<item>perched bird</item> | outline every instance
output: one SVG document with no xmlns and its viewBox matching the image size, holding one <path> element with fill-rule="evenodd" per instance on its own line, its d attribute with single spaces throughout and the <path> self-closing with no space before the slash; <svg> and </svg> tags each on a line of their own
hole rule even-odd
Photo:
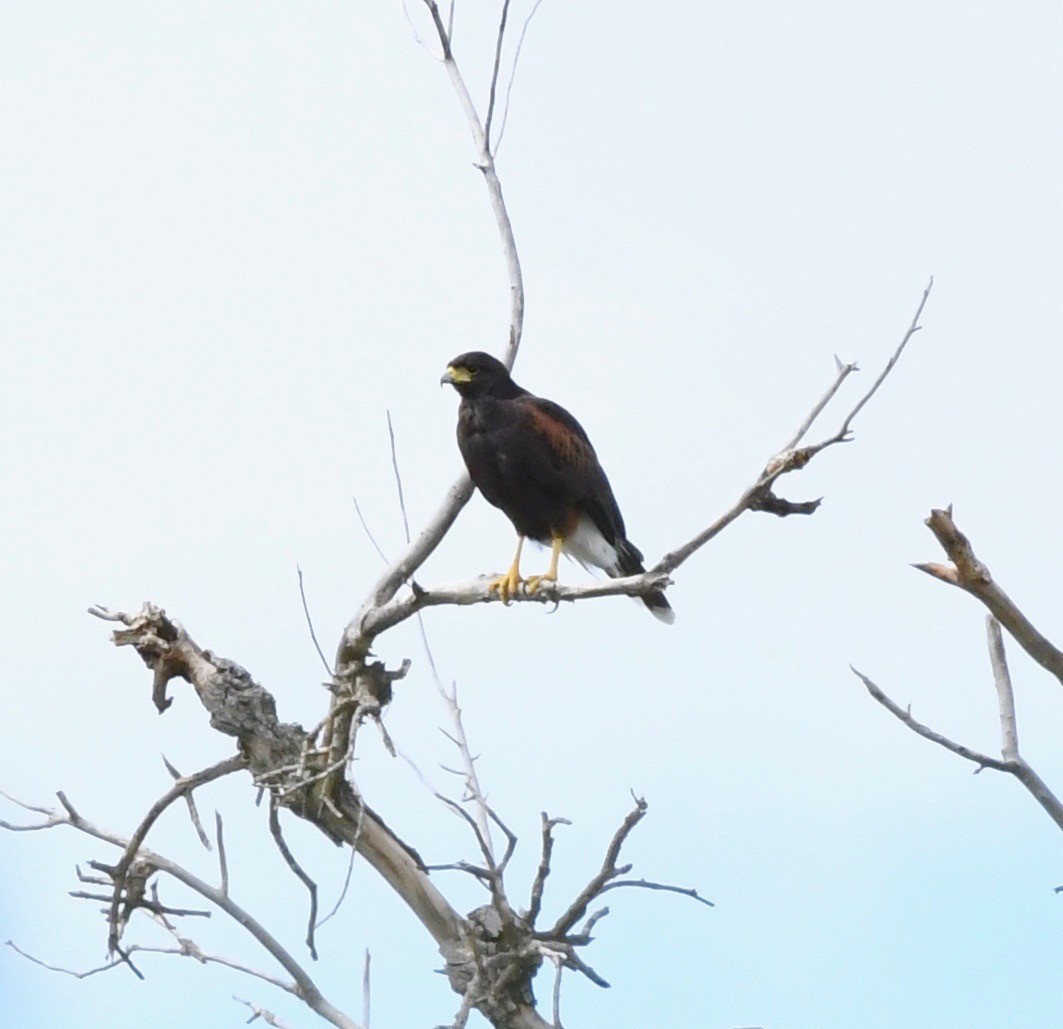
<svg viewBox="0 0 1063 1029">
<path fill-rule="evenodd" d="M 571 414 L 553 402 L 535 396 L 517 385 L 502 362 L 484 352 L 471 352 L 452 359 L 440 381 L 454 386 L 461 398 L 457 428 L 458 445 L 473 482 L 490 503 L 505 512 L 518 533 L 518 547 L 509 571 L 490 584 L 506 604 L 523 583 L 528 593 L 534 593 L 543 582 L 556 582 L 559 556 L 563 551 L 585 566 L 597 567 L 613 578 L 644 573 L 641 553 L 627 538 L 623 519 L 607 478 L 585 431 Z M 546 574 L 523 579 L 518 566 L 525 537 L 552 546 L 550 565 Z M 670 625 L 675 615 L 662 590 L 657 590 L 641 598 L 654 616 Z"/>
</svg>

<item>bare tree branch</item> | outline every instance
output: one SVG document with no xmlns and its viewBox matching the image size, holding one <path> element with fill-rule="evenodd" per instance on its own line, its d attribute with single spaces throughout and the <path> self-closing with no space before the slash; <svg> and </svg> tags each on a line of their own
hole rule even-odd
<svg viewBox="0 0 1063 1029">
<path fill-rule="evenodd" d="M 800 441 L 845 379 L 855 367 L 837 362 L 838 368 L 835 380 L 823 399 L 817 402 L 787 447 L 770 460 L 758 479 L 746 490 L 732 507 L 704 530 L 684 545 L 667 554 L 652 568 L 651 572 L 670 573 L 747 510 L 754 509 L 764 496 L 770 493 L 775 482 L 783 475 L 805 467 L 817 454 L 831 446 L 851 440 L 851 426 L 857 414 L 876 392 L 895 365 L 909 340 L 920 327 L 918 323 L 934 282 L 932 278 L 925 289 L 910 326 L 882 372 L 872 387 L 849 412 L 838 432 L 817 443 L 797 450 L 793 449 L 794 441 Z"/>
<path fill-rule="evenodd" d="M 555 966 L 555 976 L 552 994 L 553 1029 L 563 1029 L 560 1014 L 561 984 L 563 969 L 562 955 L 555 953 L 551 953 L 550 957 Z"/>
<path fill-rule="evenodd" d="M 497 158 L 504 136 L 505 129 L 507 124 L 513 86 L 526 35 L 531 22 L 540 7 L 542 0 L 535 0 L 533 7 L 525 20 L 514 52 L 509 79 L 507 85 L 506 94 L 502 117 L 493 155 Z"/>
<path fill-rule="evenodd" d="M 106 972 L 125 963 L 120 959 L 110 961 L 103 965 L 80 972 L 63 967 L 50 964 L 33 956 L 20 948 L 12 940 L 7 940 L 5 944 L 25 959 L 38 966 L 50 971 L 66 975 L 81 980 L 102 972 Z"/>
<path fill-rule="evenodd" d="M 278 803 L 276 798 L 271 798 L 269 813 L 269 825 L 272 836 L 278 849 L 291 870 L 300 880 L 307 889 L 310 899 L 307 934 L 305 942 L 313 960 L 318 960 L 314 937 L 317 920 L 317 884 L 302 868 L 295 858 L 283 837 L 278 814 Z"/>
<path fill-rule="evenodd" d="M 577 586 L 556 583 L 547 585 L 532 595 L 520 591 L 509 602 L 551 604 L 619 595 L 643 597 L 671 585 L 669 575 L 746 511 L 765 511 L 779 515 L 810 514 L 819 506 L 819 500 L 796 503 L 777 497 L 773 492 L 774 483 L 785 474 L 804 468 L 816 454 L 835 444 L 849 441 L 853 419 L 884 382 L 915 330 L 932 286 L 932 280 L 925 289 L 912 323 L 872 388 L 852 408 L 837 433 L 813 445 L 794 449 L 856 365 L 838 363 L 835 378 L 824 396 L 818 400 L 783 450 L 772 458 L 756 480 L 724 514 L 690 540 L 671 551 L 644 574 Z M 497 592 L 489 589 L 494 576 L 484 575 L 470 581 L 438 585 L 427 589 L 415 584 L 399 596 L 397 585 L 388 600 L 363 605 L 358 617 L 349 624 L 340 647 L 341 653 L 357 654 L 366 652 L 376 636 L 428 607 L 444 605 L 463 606 L 501 601 Z"/>
<path fill-rule="evenodd" d="M 860 411 L 877 391 L 898 361 L 905 347 L 911 338 L 921 327 L 918 323 L 928 299 L 933 285 L 933 276 L 929 280 L 911 323 L 899 346 L 871 388 L 860 400 L 847 417 L 838 435 L 840 441 L 848 436 L 853 422 Z"/>
<path fill-rule="evenodd" d="M 357 853 L 357 848 L 352 846 L 348 866 L 340 893 L 333 907 L 317 924 L 318 929 L 336 915 L 348 893 L 353 871 L 355 857 Z"/>
<path fill-rule="evenodd" d="M 461 710 L 457 701 L 457 685 L 453 682 L 449 691 L 442 684 L 428 638 L 427 631 L 421 613 L 417 610 L 416 615 L 422 643 L 437 690 L 446 705 L 453 729 L 453 734 L 443 731 L 445 735 L 458 750 L 464 767 L 465 799 L 474 802 L 480 838 L 485 841 L 493 861 L 493 844 L 486 798 L 480 786 L 474 758 L 470 749 L 464 727 Z M 411 540 L 410 526 L 404 496 L 402 477 L 397 454 L 397 445 L 392 419 L 388 411 L 387 422 L 394 480 L 407 544 Z M 419 591 L 413 588 L 414 596 Z"/>
<path fill-rule="evenodd" d="M 1063 804 L 1025 759 L 1018 753 L 1017 737 L 1014 730 L 1014 709 L 1010 681 L 1003 685 L 997 677 L 997 687 L 1002 729 L 1002 740 L 1005 756 L 1004 760 L 996 759 L 960 744 L 915 720 L 909 710 L 903 709 L 866 676 L 852 667 L 853 672 L 864 684 L 871 696 L 917 734 L 978 765 L 977 772 L 986 767 L 1013 775 L 1028 791 L 1058 826 L 1063 830 Z M 1002 656 L 1002 640 L 1000 654 L 992 656 L 995 643 L 990 629 L 990 649 L 995 673 L 997 658 Z M 1015 756 L 1008 759 L 1007 753 L 1010 748 Z"/>
<path fill-rule="evenodd" d="M 155 822 L 175 800 L 189 795 L 198 787 L 246 767 L 246 761 L 243 756 L 238 754 L 197 773 L 178 779 L 170 790 L 153 805 L 134 833 L 113 872 L 114 889 L 108 917 L 110 928 L 108 943 L 109 954 L 118 951 L 121 921 L 120 913 L 122 895 L 127 883 L 127 874 L 137 857 L 139 850 Z"/>
<path fill-rule="evenodd" d="M 327 674 L 331 674 L 331 669 L 327 661 L 317 638 L 309 608 L 304 587 L 304 578 L 302 568 L 297 566 L 298 584 L 302 607 L 309 632 L 314 646 Z"/>
<path fill-rule="evenodd" d="M 178 949 L 154 947 L 136 944 L 130 947 L 130 952 L 166 954 L 173 954 L 192 958 L 201 964 L 215 964 L 226 967 L 262 981 L 294 996 L 299 996 L 297 984 L 290 980 L 284 980 L 226 957 L 205 952 L 195 941 L 181 933 L 164 916 L 155 916 L 154 920 L 170 933 L 178 945 Z"/>
<path fill-rule="evenodd" d="M 999 622 L 990 614 L 986 619 L 987 637 L 991 662 L 997 694 L 1001 726 L 1001 750 L 1004 761 L 1015 761 L 1019 759 L 1019 750 L 1014 695 Z"/>
<path fill-rule="evenodd" d="M 254 779 L 277 792 L 283 806 L 316 825 L 329 838 L 355 847 L 415 913 L 440 945 L 461 947 L 464 940 L 464 921 L 430 882 L 418 855 L 394 835 L 377 815 L 366 807 L 344 779 L 320 778 L 301 789 L 290 789 L 323 770 L 326 757 L 310 746 L 310 735 L 298 725 L 279 722 L 273 697 L 240 666 L 200 648 L 179 623 L 167 617 L 161 609 L 148 603 L 135 615 L 102 610 L 102 616 L 123 626 L 115 630 L 112 638 L 116 646 L 132 646 L 154 673 L 153 696 L 169 705 L 164 691 L 173 677 L 190 682 L 210 715 L 213 728 L 236 738 Z M 356 684 L 366 698 L 389 698 L 393 673 L 377 661 L 361 664 L 355 674 Z"/>
<path fill-rule="evenodd" d="M 229 881 L 227 859 L 225 848 L 223 822 L 220 812 L 216 811 L 215 825 L 218 853 L 219 871 L 219 887 L 224 894 L 228 896 L 229 888 Z"/>
<path fill-rule="evenodd" d="M 511 308 L 508 344 L 502 359 L 508 368 L 512 369 L 522 336 L 525 300 L 522 273 L 512 227 L 485 130 L 453 55 L 449 30 L 442 17 L 436 0 L 425 0 L 442 47 L 443 63 L 468 121 L 477 155 L 476 165 L 483 174 L 500 236 L 511 289 Z M 361 623 L 370 611 L 387 603 L 436 548 L 472 494 L 472 484 L 467 474 L 462 473 L 449 489 L 442 503 L 425 528 L 400 558 L 389 566 L 375 584 L 360 609 L 343 634 L 336 662 L 339 667 L 364 656 L 356 646 L 362 635 Z"/>
<path fill-rule="evenodd" d="M 794 435 L 783 448 L 783 452 L 794 449 L 806 435 L 815 421 L 833 398 L 849 375 L 859 370 L 855 363 L 844 363 L 835 355 L 835 360 L 837 372 L 835 379 L 824 395 L 814 406 L 803 421 Z"/>
<path fill-rule="evenodd" d="M 363 1007 L 363 1029 L 370 1029 L 371 999 L 371 980 L 370 973 L 371 957 L 370 950 L 366 948 L 364 957 L 362 981 Z"/>
<path fill-rule="evenodd" d="M 484 147 L 490 153 L 491 126 L 495 108 L 497 86 L 501 61 L 501 56 L 510 3 L 510 0 L 503 0 L 498 31 L 492 72 L 489 90 L 489 98 L 486 113 L 484 128 Z"/>
<path fill-rule="evenodd" d="M 863 683 L 872 697 L 914 732 L 926 739 L 979 766 L 978 770 L 989 768 L 1004 772 L 1014 773 L 1014 762 L 997 759 L 956 742 L 921 723 L 912 716 L 910 710 L 903 708 L 894 701 L 875 683 L 854 667 L 850 666 L 851 670 Z"/>
<path fill-rule="evenodd" d="M 457 702 L 457 685 L 453 682 L 449 692 L 442 684 L 428 638 L 427 631 L 421 613 L 417 610 L 416 615 L 421 640 L 437 690 L 447 706 L 454 732 L 443 732 L 459 751 L 464 767 L 465 795 L 463 799 L 475 802 L 480 836 L 485 841 L 493 859 L 493 843 L 485 795 L 481 789 L 475 766 L 475 760 L 470 750 L 464 728 L 461 710 Z M 411 537 L 409 521 L 404 496 L 402 477 L 397 454 L 397 446 L 392 420 L 389 411 L 387 421 L 393 472 L 406 541 L 410 542 Z"/>
<path fill-rule="evenodd" d="M 247 1020 L 245 1024 L 251 1024 L 256 1020 L 261 1019 L 268 1025 L 277 1029 L 290 1029 L 287 1023 L 281 1021 L 278 1017 L 268 1010 L 251 1003 L 252 1002 L 234 996 L 233 999 L 251 1010 L 252 1016 Z"/>
<path fill-rule="evenodd" d="M 245 929 L 285 970 L 294 980 L 294 992 L 317 1014 L 340 1029 L 359 1029 L 359 1025 L 329 1002 L 303 968 L 279 942 L 250 914 L 219 889 L 201 880 L 179 864 L 141 846 L 136 849 L 140 860 L 155 870 L 167 874 L 219 908 Z M 54 811 L 48 811 L 48 824 L 39 828 L 68 825 L 84 834 L 121 849 L 124 854 L 132 851 L 134 841 L 96 826 L 80 815 L 61 791 L 57 796 L 65 812 L 63 816 Z M 132 947 L 125 956 L 128 964 L 128 953 L 134 952 Z"/>
<path fill-rule="evenodd" d="M 464 728 L 461 709 L 458 704 L 456 683 L 452 684 L 451 691 L 445 690 L 437 677 L 437 686 L 451 717 L 454 734 L 443 732 L 458 750 L 462 760 L 464 772 L 465 799 L 475 803 L 478 834 L 483 841 L 490 859 L 494 861 L 494 846 L 489 821 L 488 809 L 485 796 L 481 788 L 473 757 Z M 427 648 L 427 637 L 424 644 Z"/>
<path fill-rule="evenodd" d="M 353 504 L 362 527 L 371 544 L 385 565 L 388 565 L 388 560 L 384 552 L 379 545 L 366 520 L 356 497 L 352 497 Z"/>
<path fill-rule="evenodd" d="M 401 474 L 398 461 L 396 439 L 390 410 L 387 410 L 386 417 L 393 472 L 405 537 L 407 544 L 411 542 L 410 524 L 405 500 Z"/>
<path fill-rule="evenodd" d="M 599 892 L 603 893 L 611 889 L 622 888 L 644 888 L 649 890 L 670 892 L 693 899 L 706 906 L 711 907 L 716 906 L 713 902 L 702 896 L 695 889 L 659 883 L 643 879 L 617 879 L 604 885 Z"/>
<path fill-rule="evenodd" d="M 191 821 L 201 843 L 207 851 L 212 851 L 212 845 L 203 828 L 194 799 L 194 792 L 190 789 L 185 795 L 185 799 Z M 182 777 L 174 765 L 163 755 L 164 766 L 175 781 L 180 780 Z"/>
<path fill-rule="evenodd" d="M 602 887 L 611 880 L 630 871 L 631 865 L 617 866 L 620 850 L 633 829 L 645 815 L 649 807 L 643 798 L 635 798 L 635 807 L 626 817 L 614 835 L 608 847 L 600 871 L 581 892 L 568 908 L 558 919 L 548 935 L 555 938 L 564 937 L 579 920 L 583 918 L 589 905 L 602 891 Z"/>
<path fill-rule="evenodd" d="M 1063 685 L 1063 653 L 1038 631 L 1018 607 L 993 579 L 988 569 L 975 555 L 969 540 L 954 524 L 951 505 L 945 509 L 933 509 L 926 523 L 952 562 L 951 567 L 930 562 L 913 566 L 942 581 L 958 587 L 978 599 L 995 617 L 1031 657 L 1057 678 Z"/>
<path fill-rule="evenodd" d="M 571 821 L 564 818 L 548 818 L 545 810 L 541 815 L 541 857 L 532 886 L 528 913 L 527 917 L 529 922 L 534 925 L 540 913 L 545 882 L 551 868 L 551 861 L 554 841 L 553 830 L 557 825 L 571 825 Z"/>
</svg>

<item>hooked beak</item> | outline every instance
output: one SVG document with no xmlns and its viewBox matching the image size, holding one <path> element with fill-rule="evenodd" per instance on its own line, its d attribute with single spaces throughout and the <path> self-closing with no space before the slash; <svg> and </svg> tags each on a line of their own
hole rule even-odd
<svg viewBox="0 0 1063 1029">
<path fill-rule="evenodd" d="M 455 385 L 471 381 L 471 376 L 467 369 L 452 365 L 448 365 L 440 380 L 440 385 L 450 384 Z"/>
</svg>

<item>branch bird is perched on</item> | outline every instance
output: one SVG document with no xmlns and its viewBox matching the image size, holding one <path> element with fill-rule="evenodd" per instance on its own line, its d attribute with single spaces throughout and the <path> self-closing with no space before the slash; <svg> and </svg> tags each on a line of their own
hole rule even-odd
<svg viewBox="0 0 1063 1029">
<path fill-rule="evenodd" d="M 515 384 L 503 363 L 483 352 L 468 352 L 451 361 L 440 381 L 453 385 L 461 397 L 457 429 L 458 446 L 474 484 L 491 504 L 504 511 L 518 533 L 517 551 L 509 571 L 490 584 L 506 604 L 523 583 L 528 593 L 534 593 L 543 582 L 556 582 L 559 556 L 562 552 L 615 578 L 643 573 L 642 553 L 627 539 L 623 519 L 607 477 L 584 430 L 572 415 L 554 402 L 537 397 Z M 523 579 L 518 568 L 525 537 L 552 546 L 551 562 L 546 574 Z M 655 590 L 641 598 L 655 618 L 671 625 L 675 615 L 662 590 Z"/>
</svg>

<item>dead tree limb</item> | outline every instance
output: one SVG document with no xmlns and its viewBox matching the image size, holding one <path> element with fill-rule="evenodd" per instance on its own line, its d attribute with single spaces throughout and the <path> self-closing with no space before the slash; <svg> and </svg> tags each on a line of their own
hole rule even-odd
<svg viewBox="0 0 1063 1029">
<path fill-rule="evenodd" d="M 226 913 L 252 936 L 291 977 L 291 985 L 280 984 L 283 988 L 297 996 L 322 1018 L 341 1029 L 359 1029 L 359 1025 L 328 1001 L 302 966 L 259 921 L 219 888 L 210 885 L 179 864 L 154 851 L 140 847 L 138 860 L 145 868 L 145 876 L 160 872 L 173 878 Z M 86 835 L 120 849 L 124 852 L 128 851 L 133 841 L 94 824 L 80 814 L 61 791 L 57 796 L 63 812 L 26 805 L 19 805 L 45 816 L 45 821 L 29 826 L 21 826 L 22 830 L 46 830 L 61 825 L 67 825 Z M 122 955 L 128 965 L 128 954 L 134 951 L 132 947 Z M 241 967 L 230 962 L 230 967 Z"/>
<path fill-rule="evenodd" d="M 992 577 L 987 566 L 978 559 L 967 537 L 956 527 L 950 505 L 944 509 L 933 509 L 926 523 L 953 564 L 923 563 L 913 566 L 939 580 L 962 589 L 980 601 L 1033 659 L 1063 683 L 1063 653 L 1034 627 L 1031 622 Z"/>
<path fill-rule="evenodd" d="M 117 613 L 98 608 L 92 610 L 97 616 L 123 625 L 112 633 L 115 646 L 131 646 L 154 673 L 153 693 L 170 703 L 165 689 L 172 678 L 184 679 L 192 685 L 210 717 L 212 728 L 235 738 L 254 780 L 275 794 L 280 805 L 315 825 L 335 842 L 353 845 L 402 897 L 440 945 L 462 940 L 463 920 L 430 883 L 419 856 L 390 831 L 379 816 L 366 807 L 345 780 L 310 779 L 323 770 L 327 754 L 312 745 L 308 734 L 298 724 L 279 722 L 274 698 L 240 666 L 199 647 L 182 626 L 154 605 L 146 604 L 138 614 Z M 378 661 L 364 665 L 356 686 L 378 701 L 391 693 L 391 683 L 386 670 Z"/>
<path fill-rule="evenodd" d="M 976 773 L 988 768 L 1012 775 L 1024 786 L 1059 828 L 1063 830 L 1063 804 L 1019 751 L 1013 686 L 1007 666 L 1000 625 L 992 614 L 986 618 L 989 651 L 998 701 L 998 708 L 1001 727 L 1001 759 L 996 758 L 963 745 L 916 720 L 909 709 L 901 707 L 867 676 L 853 668 L 854 674 L 861 680 L 871 696 L 911 730 L 924 738 L 977 765 Z"/>
</svg>

